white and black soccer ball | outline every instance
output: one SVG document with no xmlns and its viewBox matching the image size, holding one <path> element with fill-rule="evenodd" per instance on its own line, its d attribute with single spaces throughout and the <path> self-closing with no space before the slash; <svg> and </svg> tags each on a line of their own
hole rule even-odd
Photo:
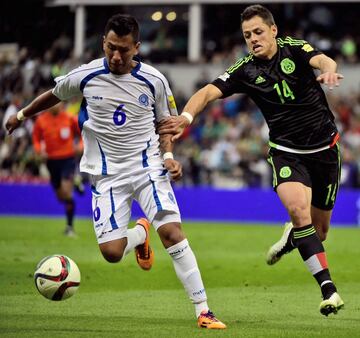
<svg viewBox="0 0 360 338">
<path fill-rule="evenodd" d="M 38 264 L 34 276 L 36 286 L 41 295 L 51 300 L 58 301 L 66 299 L 75 294 L 79 287 L 81 278 L 80 271 L 76 263 L 68 257 L 64 255 L 53 255 L 43 258 Z"/>
</svg>

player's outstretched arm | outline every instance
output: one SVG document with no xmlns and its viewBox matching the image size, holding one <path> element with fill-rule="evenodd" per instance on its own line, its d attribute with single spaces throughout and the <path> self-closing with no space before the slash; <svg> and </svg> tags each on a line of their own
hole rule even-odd
<svg viewBox="0 0 360 338">
<path fill-rule="evenodd" d="M 22 109 L 16 114 L 11 115 L 7 121 L 5 126 L 7 130 L 10 134 L 21 125 L 22 121 L 33 116 L 42 111 L 51 107 L 61 101 L 52 93 L 52 89 L 35 98 L 29 105 Z"/>
<path fill-rule="evenodd" d="M 340 80 L 344 78 L 342 74 L 336 72 L 337 68 L 336 62 L 332 59 L 324 54 L 320 54 L 315 56 L 310 59 L 310 65 L 314 68 L 319 69 L 321 73 L 317 78 L 317 81 L 328 86 L 331 91 L 336 85 L 336 87 L 340 85 L 339 79 Z"/>
<path fill-rule="evenodd" d="M 168 171 L 172 180 L 176 181 L 180 179 L 182 176 L 182 166 L 179 162 L 175 160 L 172 152 L 173 148 L 173 144 L 171 141 L 172 134 L 161 134 L 159 140 L 161 153 L 163 154 L 164 164 L 165 167 Z"/>
<path fill-rule="evenodd" d="M 172 116 L 166 119 L 160 123 L 157 130 L 160 135 L 165 134 L 171 134 L 173 135 L 171 139 L 172 142 L 180 138 L 185 128 L 190 125 L 194 117 L 199 113 L 205 108 L 207 104 L 219 98 L 223 95 L 221 91 L 215 86 L 210 83 L 195 93 L 189 100 L 183 109 L 183 113 L 179 116 Z"/>
</svg>

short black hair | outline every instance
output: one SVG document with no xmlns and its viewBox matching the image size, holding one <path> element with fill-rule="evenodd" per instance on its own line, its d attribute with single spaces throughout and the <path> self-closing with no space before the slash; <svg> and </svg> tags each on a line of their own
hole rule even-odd
<svg viewBox="0 0 360 338">
<path fill-rule="evenodd" d="M 269 26 L 275 25 L 275 21 L 273 16 L 271 12 L 266 8 L 263 6 L 259 4 L 254 4 L 256 5 L 252 5 L 245 8 L 241 15 L 241 23 L 248 20 L 252 19 L 254 16 L 258 16 L 262 18 L 265 23 Z"/>
<path fill-rule="evenodd" d="M 129 34 L 131 34 L 135 43 L 139 42 L 140 36 L 139 29 L 139 25 L 136 19 L 133 17 L 129 15 L 125 14 L 116 14 L 109 19 L 105 27 L 105 35 L 106 37 L 110 30 L 114 31 L 118 36 L 125 36 Z"/>
</svg>

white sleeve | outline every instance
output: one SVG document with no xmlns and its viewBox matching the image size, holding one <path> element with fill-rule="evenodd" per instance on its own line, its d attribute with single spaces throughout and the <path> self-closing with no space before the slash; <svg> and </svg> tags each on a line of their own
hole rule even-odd
<svg viewBox="0 0 360 338">
<path fill-rule="evenodd" d="M 81 82 L 84 77 L 84 73 L 85 72 L 81 71 L 81 66 L 75 69 L 66 75 L 55 78 L 56 84 L 52 91 L 53 94 L 61 100 L 67 100 L 75 96 L 78 96 L 82 94 L 81 87 L 80 89 Z"/>
<path fill-rule="evenodd" d="M 178 115 L 177 109 L 174 97 L 168 82 L 163 75 L 158 82 L 155 90 L 156 98 L 155 106 L 156 112 L 156 119 L 159 123 L 163 119 L 171 115 Z"/>
</svg>

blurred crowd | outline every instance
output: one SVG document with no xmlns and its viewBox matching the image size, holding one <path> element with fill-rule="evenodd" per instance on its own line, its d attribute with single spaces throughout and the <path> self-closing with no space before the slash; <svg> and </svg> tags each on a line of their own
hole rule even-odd
<svg viewBox="0 0 360 338">
<path fill-rule="evenodd" d="M 244 95 L 237 95 L 230 98 L 218 101 L 208 107 L 207 111 L 197 118 L 178 143 L 175 150 L 176 158 L 183 164 L 184 176 L 181 185 L 210 185 L 218 187 L 233 189 L 244 187 L 262 187 L 271 186 L 271 169 L 266 160 L 268 148 L 267 144 L 268 130 L 260 112 L 254 103 Z M 77 66 L 101 55 L 101 31 L 96 31 L 89 29 L 85 53 L 80 61 L 72 57 L 73 46 L 72 33 L 61 30 L 53 40 L 46 41 L 46 47 L 37 49 L 24 41 L 17 37 L 16 57 L 0 58 L 0 169 L 0 181 L 13 182 L 47 182 L 48 174 L 44 165 L 34 154 L 31 140 L 33 121 L 28 119 L 11 137 L 6 136 L 4 124 L 8 116 L 17 111 L 45 90 L 53 86 L 55 77 L 66 73 Z M 311 6 L 298 4 L 286 5 L 282 4 L 271 8 L 282 33 L 304 38 L 340 62 L 359 63 L 360 44 L 359 35 L 354 32 L 360 24 L 345 13 L 347 7 L 343 7 L 341 17 L 336 11 L 340 5 L 333 4 L 325 6 L 321 4 Z M 222 62 L 225 68 L 247 52 L 239 30 L 239 8 L 224 6 L 206 6 L 204 10 L 204 45 L 203 62 L 212 63 Z M 335 91 L 327 94 L 331 108 L 335 115 L 341 135 L 343 166 L 341 184 L 346 187 L 360 187 L 360 91 L 340 95 Z M 174 26 L 169 23 L 161 25 L 161 29 L 153 23 L 144 21 L 142 27 L 144 32 L 141 55 L 145 62 L 180 62 L 186 59 L 186 44 L 187 24 L 186 17 L 182 16 L 184 23 Z M 67 114 L 76 115 L 79 109 L 80 101 L 76 99 L 63 106 Z M 172 85 L 179 111 L 183 107 L 187 99 L 177 90 L 175 81 Z M 203 74 L 199 71 L 199 78 L 194 91 L 212 79 L 203 78 Z M 225 25 L 213 25 L 220 20 L 229 24 Z M 104 18 L 109 16 L 109 10 L 103 13 Z M 45 46 L 44 39 L 40 42 Z"/>
<path fill-rule="evenodd" d="M 267 144 L 268 130 L 260 111 L 254 103 L 245 95 L 236 95 L 224 100 L 218 100 L 196 119 L 177 144 L 175 149 L 176 157 L 183 165 L 184 175 L 181 185 L 205 185 L 233 189 L 244 187 L 265 187 L 271 185 L 271 169 L 266 160 L 268 148 Z M 57 65 L 47 64 L 25 57 L 18 65 L 6 65 L 0 73 L 0 121 L 3 127 L 0 131 L 0 182 L 45 182 L 49 179 L 46 167 L 34 153 L 31 139 L 34 120 L 26 120 L 22 127 L 15 131 L 11 137 L 7 136 L 3 125 L 11 114 L 15 113 L 36 96 L 52 85 L 54 76 L 59 75 Z M 335 115 L 342 139 L 343 170 L 341 184 L 347 187 L 360 187 L 360 92 L 343 96 L 334 91 L 328 94 L 329 103 Z M 80 99 L 75 99 L 64 104 L 64 110 L 71 115 L 77 115 L 80 105 Z M 179 111 L 184 105 L 187 98 L 176 92 L 176 83 L 172 84 Z M 194 90 L 201 87 L 208 79 L 200 78 Z"/>
</svg>

